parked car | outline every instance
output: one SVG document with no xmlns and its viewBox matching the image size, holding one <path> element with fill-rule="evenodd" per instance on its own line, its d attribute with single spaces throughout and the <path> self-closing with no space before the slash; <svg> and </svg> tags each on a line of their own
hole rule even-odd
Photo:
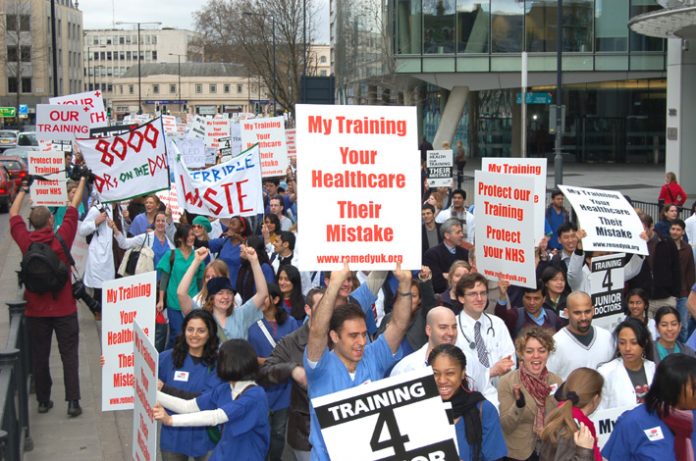
<svg viewBox="0 0 696 461">
<path fill-rule="evenodd" d="M 28 170 L 27 163 L 19 157 L 15 156 L 8 156 L 4 155 L 0 157 L 0 162 L 9 172 L 11 176 L 11 179 L 13 179 L 17 188 L 21 187 L 22 180 L 27 176 Z"/>
<path fill-rule="evenodd" d="M 0 130 L 0 152 L 10 148 L 13 148 L 17 146 L 17 140 L 19 131 L 15 130 Z"/>
<path fill-rule="evenodd" d="M 36 137 L 36 133 L 33 131 L 25 131 L 19 133 L 17 139 L 17 146 L 30 150 L 40 150 L 39 143 Z"/>
<path fill-rule="evenodd" d="M 28 164 L 28 156 L 32 149 L 25 147 L 19 147 L 8 149 L 2 152 L 2 156 L 14 156 L 18 157 L 22 159 Z"/>
<path fill-rule="evenodd" d="M 13 181 L 9 172 L 4 166 L 0 166 L 0 212 L 7 213 L 15 198 L 17 189 L 14 181 Z"/>
</svg>

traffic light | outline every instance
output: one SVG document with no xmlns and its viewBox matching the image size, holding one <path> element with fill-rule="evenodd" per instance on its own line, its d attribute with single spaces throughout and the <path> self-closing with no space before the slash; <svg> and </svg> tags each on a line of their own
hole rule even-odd
<svg viewBox="0 0 696 461">
<path fill-rule="evenodd" d="M 107 106 L 107 118 L 109 119 L 111 118 L 112 110 L 110 106 Z"/>
</svg>

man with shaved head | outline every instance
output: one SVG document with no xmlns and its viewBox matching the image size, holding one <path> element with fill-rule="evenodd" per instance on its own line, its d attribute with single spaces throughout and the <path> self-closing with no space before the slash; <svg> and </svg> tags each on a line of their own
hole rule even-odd
<svg viewBox="0 0 696 461">
<path fill-rule="evenodd" d="M 594 313 L 594 309 L 590 295 L 581 291 L 573 291 L 567 298 L 566 312 L 569 324 L 554 335 L 555 351 L 551 354 L 547 364 L 548 371 L 558 374 L 564 381 L 572 371 L 581 367 L 596 369 L 598 365 L 612 359 L 615 349 L 611 333 L 605 329 L 595 327 L 591 324 Z"/>
</svg>

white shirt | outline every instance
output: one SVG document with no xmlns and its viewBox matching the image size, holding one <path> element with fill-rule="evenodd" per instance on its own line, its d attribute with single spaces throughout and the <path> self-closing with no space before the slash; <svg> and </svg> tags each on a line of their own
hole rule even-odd
<svg viewBox="0 0 696 461">
<path fill-rule="evenodd" d="M 547 365 L 548 370 L 558 375 L 565 381 L 570 373 L 577 368 L 585 367 L 595 369 L 601 364 L 610 361 L 614 355 L 615 349 L 614 342 L 611 333 L 605 329 L 591 326 L 595 333 L 591 342 L 588 347 L 581 343 L 566 327 L 560 330 L 553 336 L 555 343 L 555 350 L 550 356 Z"/>
<path fill-rule="evenodd" d="M 685 228 L 685 232 L 690 244 L 694 247 L 696 247 L 696 213 L 685 220 L 686 227 Z"/>
<path fill-rule="evenodd" d="M 602 399 L 598 410 L 622 407 L 634 407 L 638 404 L 635 389 L 627 372 L 621 357 L 620 357 L 600 366 L 597 371 L 604 377 L 604 384 L 602 392 Z M 644 360 L 644 368 L 647 384 L 651 386 L 655 371 L 655 363 L 648 360 Z"/>
<path fill-rule="evenodd" d="M 89 246 L 83 281 L 87 287 L 101 289 L 105 281 L 109 281 L 115 279 L 115 271 L 113 254 L 112 250 L 113 246 L 113 232 L 105 219 L 101 224 L 97 226 L 95 220 L 100 214 L 100 205 L 95 205 L 90 207 L 85 218 L 81 224 L 79 224 L 78 231 L 81 236 L 86 237 L 91 234 L 93 235 Z M 113 219 L 112 209 L 110 204 L 102 205 L 109 219 Z"/>
<path fill-rule="evenodd" d="M 384 302 L 384 292 L 382 288 L 380 288 L 377 294 L 377 298 L 374 303 L 375 307 L 377 313 L 376 324 L 379 327 L 385 315 Z M 362 271 L 357 271 L 356 276 L 361 284 L 367 283 L 368 274 Z"/>
</svg>

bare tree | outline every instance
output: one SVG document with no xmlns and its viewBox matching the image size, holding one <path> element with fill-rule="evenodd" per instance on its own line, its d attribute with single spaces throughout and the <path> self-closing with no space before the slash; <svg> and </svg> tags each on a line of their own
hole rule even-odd
<svg viewBox="0 0 696 461">
<path fill-rule="evenodd" d="M 315 8 L 313 0 L 267 0 L 263 2 L 255 2 L 251 0 L 209 0 L 203 8 L 195 13 L 197 30 L 201 35 L 207 61 L 234 62 L 242 64 L 253 74 L 259 75 L 279 107 L 287 111 L 294 111 L 294 106 L 298 100 L 301 77 L 304 71 L 312 69 L 310 44 L 314 33 Z"/>
</svg>

